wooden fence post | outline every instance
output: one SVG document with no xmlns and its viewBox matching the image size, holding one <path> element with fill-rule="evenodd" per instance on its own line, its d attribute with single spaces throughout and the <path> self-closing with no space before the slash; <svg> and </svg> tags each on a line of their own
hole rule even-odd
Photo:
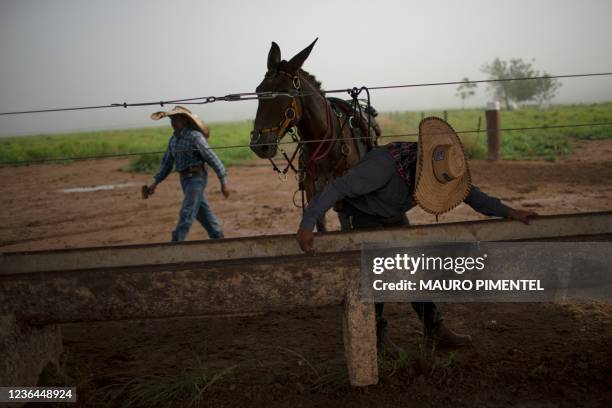
<svg viewBox="0 0 612 408">
<path fill-rule="evenodd" d="M 501 158 L 500 151 L 501 142 L 499 129 L 500 127 L 500 109 L 499 102 L 492 102 L 487 104 L 486 115 L 487 129 L 488 161 L 496 161 Z"/>
<path fill-rule="evenodd" d="M 378 372 L 378 365 L 375 312 L 374 304 L 362 302 L 359 295 L 360 271 L 358 267 L 356 270 L 350 272 L 346 282 L 347 286 L 343 318 L 343 338 L 350 385 L 359 387 L 377 384 L 379 379 Z"/>
</svg>

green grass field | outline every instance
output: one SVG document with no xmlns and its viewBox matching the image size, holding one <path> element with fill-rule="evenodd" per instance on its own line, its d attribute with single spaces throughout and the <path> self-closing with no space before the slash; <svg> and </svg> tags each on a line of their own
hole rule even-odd
<svg viewBox="0 0 612 408">
<path fill-rule="evenodd" d="M 602 139 L 612 137 L 612 125 L 600 126 L 537 130 L 512 131 L 502 132 L 502 158 L 513 160 L 521 160 L 538 158 L 551 160 L 557 157 L 571 153 L 574 142 L 578 139 Z M 501 111 L 501 129 L 592 123 L 612 122 L 612 102 L 588 105 L 568 105 L 558 106 L 548 109 L 524 108 L 511 111 Z M 485 113 L 482 109 L 448 110 L 447 119 L 456 131 L 470 131 L 478 129 L 479 117 L 481 118 L 480 133 L 472 133 L 460 134 L 469 157 L 480 159 L 487 157 L 487 142 Z M 422 112 L 387 112 L 379 115 L 384 134 L 417 133 Z M 443 117 L 443 111 L 424 111 L 424 116 L 436 116 Z M 417 140 L 413 137 L 406 140 Z"/>
<path fill-rule="evenodd" d="M 163 152 L 166 148 L 172 129 L 168 126 L 135 129 L 28 136 L 0 138 L 0 162 L 11 162 L 57 158 L 92 156 L 148 152 Z M 214 147 L 248 144 L 250 132 L 252 128 L 252 120 L 244 121 L 213 123 L 209 124 L 211 132 L 210 144 Z M 157 167 L 164 153 L 137 155 L 133 158 L 129 166 L 129 170 L 142 171 L 151 171 Z M 216 152 L 224 162 L 229 165 L 239 163 L 254 157 L 249 148 L 234 148 L 230 149 L 217 149 Z"/>
<path fill-rule="evenodd" d="M 506 159 L 520 160 L 536 158 L 551 159 L 571 153 L 573 139 L 593 139 L 612 138 L 612 125 L 602 126 L 502 132 L 502 156 Z M 501 111 L 500 128 L 517 128 L 575 124 L 612 122 L 612 102 L 602 104 L 557 106 L 549 109 L 524 108 L 511 111 Z M 486 158 L 487 154 L 486 137 L 486 123 L 484 111 L 479 109 L 449 110 L 446 117 L 456 131 L 470 131 L 478 129 L 479 117 L 481 118 L 480 133 L 460 134 L 470 158 Z M 418 124 L 421 119 L 421 112 L 386 112 L 379 115 L 384 134 L 418 133 Z M 443 117 L 443 111 L 425 111 L 423 115 Z M 413 137 L 405 140 L 417 140 Z"/>
<path fill-rule="evenodd" d="M 0 163 L 70 157 L 76 157 L 164 151 L 171 132 L 170 127 L 151 128 L 30 136 L 0 138 Z M 507 159 L 554 158 L 571 152 L 573 139 L 595 139 L 612 137 L 612 126 L 605 126 L 506 132 L 502 133 L 502 156 Z M 534 127 L 548 125 L 612 122 L 612 102 L 601 104 L 560 106 L 545 110 L 529 108 L 501 112 L 501 128 Z M 211 137 L 209 141 L 223 161 L 229 165 L 240 163 L 255 157 L 248 147 L 222 149 L 223 146 L 248 145 L 252 122 L 248 121 L 211 123 Z M 478 118 L 482 116 L 481 133 L 461 135 L 468 153 L 473 158 L 486 158 L 486 125 L 483 111 L 474 109 L 448 111 L 448 120 L 457 131 L 477 130 Z M 385 135 L 416 132 L 421 118 L 421 112 L 386 112 L 380 114 L 379 119 Z M 130 161 L 129 170 L 151 172 L 158 167 L 161 154 L 137 155 Z M 425 111 L 425 116 L 443 116 L 442 111 Z M 398 138 L 382 139 L 384 143 Z M 412 141 L 416 138 L 405 138 Z"/>
</svg>

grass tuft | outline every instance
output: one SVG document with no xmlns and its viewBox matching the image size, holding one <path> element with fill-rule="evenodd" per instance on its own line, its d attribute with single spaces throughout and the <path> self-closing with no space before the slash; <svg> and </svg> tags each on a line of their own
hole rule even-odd
<svg viewBox="0 0 612 408">
<path fill-rule="evenodd" d="M 106 406 L 126 408 L 137 407 L 151 407 L 164 406 L 177 401 L 184 402 L 183 406 L 200 407 L 205 401 L 205 394 L 210 388 L 232 372 L 237 366 L 232 366 L 215 372 L 211 372 L 200 369 L 185 371 L 178 375 L 171 375 L 151 374 L 134 377 L 130 376 L 121 376 L 113 377 L 110 383 L 96 390 L 95 395 L 91 398 L 100 401 L 104 401 Z"/>
</svg>

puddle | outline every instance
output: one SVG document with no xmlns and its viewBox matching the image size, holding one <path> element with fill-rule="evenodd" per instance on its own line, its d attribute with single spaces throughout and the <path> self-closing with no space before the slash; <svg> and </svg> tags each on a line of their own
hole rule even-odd
<svg viewBox="0 0 612 408">
<path fill-rule="evenodd" d="M 96 186 L 82 187 L 64 189 L 58 190 L 64 193 L 75 193 L 92 192 L 106 190 L 110 190 L 140 186 L 140 183 L 125 183 L 123 184 L 101 185 Z"/>
</svg>

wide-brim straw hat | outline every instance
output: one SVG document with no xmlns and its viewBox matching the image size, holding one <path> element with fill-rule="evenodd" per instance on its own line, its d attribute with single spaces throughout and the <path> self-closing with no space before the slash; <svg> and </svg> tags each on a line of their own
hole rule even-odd
<svg viewBox="0 0 612 408">
<path fill-rule="evenodd" d="M 193 113 L 188 109 L 181 106 L 175 106 L 172 110 L 168 111 L 159 111 L 151 114 L 151 119 L 155 120 L 159 120 L 165 117 L 168 117 L 176 115 L 183 115 L 188 118 L 194 128 L 202 132 L 204 136 L 208 138 L 210 133 L 208 126 L 199 118 L 197 114 Z"/>
<path fill-rule="evenodd" d="M 415 200 L 425 211 L 437 215 L 447 212 L 461 203 L 467 196 L 471 187 L 471 178 L 462 143 L 453 128 L 445 121 L 436 117 L 429 117 L 422 120 L 419 127 L 418 149 L 414 196 Z"/>
</svg>

